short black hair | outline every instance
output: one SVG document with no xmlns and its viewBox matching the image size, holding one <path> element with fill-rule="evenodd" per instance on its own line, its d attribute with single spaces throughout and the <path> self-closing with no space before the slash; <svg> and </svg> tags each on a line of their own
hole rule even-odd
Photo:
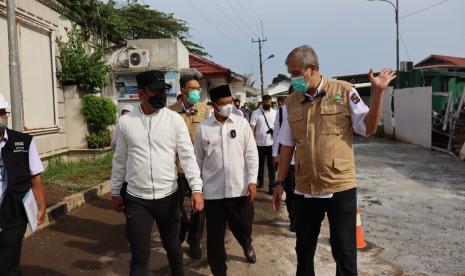
<svg viewBox="0 0 465 276">
<path fill-rule="evenodd" d="M 262 96 L 262 101 L 272 100 L 271 99 L 273 98 L 269 95 L 267 94 Z"/>
<path fill-rule="evenodd" d="M 240 104 L 240 100 L 238 99 L 234 99 L 234 103 L 239 102 Z"/>
<path fill-rule="evenodd" d="M 189 73 L 187 74 L 182 74 L 180 78 L 180 86 L 181 88 L 185 88 L 188 82 L 192 80 L 194 80 L 199 81 L 199 77 L 194 74 Z"/>
<path fill-rule="evenodd" d="M 284 102 L 286 101 L 286 97 L 284 96 L 278 96 L 277 98 L 277 102 L 285 103 Z"/>
</svg>

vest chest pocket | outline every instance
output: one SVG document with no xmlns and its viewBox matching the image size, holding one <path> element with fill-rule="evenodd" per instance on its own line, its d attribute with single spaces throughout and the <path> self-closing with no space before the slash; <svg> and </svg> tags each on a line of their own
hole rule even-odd
<svg viewBox="0 0 465 276">
<path fill-rule="evenodd" d="M 343 131 L 342 127 L 344 123 L 348 118 L 347 112 L 347 108 L 342 105 L 330 105 L 326 106 L 322 106 L 320 113 L 321 115 L 319 123 L 318 130 L 320 134 L 325 135 L 341 135 Z"/>
<path fill-rule="evenodd" d="M 305 135 L 306 130 L 306 126 L 303 114 L 303 111 L 299 110 L 291 112 L 288 113 L 288 120 L 295 139 L 297 140 L 303 138 Z"/>
</svg>

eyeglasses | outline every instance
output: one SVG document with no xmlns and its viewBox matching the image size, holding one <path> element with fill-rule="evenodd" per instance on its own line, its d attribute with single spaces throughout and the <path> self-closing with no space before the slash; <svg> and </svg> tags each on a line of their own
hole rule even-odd
<svg viewBox="0 0 465 276">
<path fill-rule="evenodd" d="M 3 115 L 10 116 L 10 112 L 2 111 L 0 111 L 0 116 L 5 116 Z"/>
</svg>

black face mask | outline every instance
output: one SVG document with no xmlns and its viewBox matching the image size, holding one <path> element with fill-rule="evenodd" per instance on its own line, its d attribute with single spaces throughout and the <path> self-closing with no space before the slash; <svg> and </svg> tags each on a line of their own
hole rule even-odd
<svg viewBox="0 0 465 276">
<path fill-rule="evenodd" d="M 164 93 L 160 95 L 150 96 L 148 99 L 148 101 L 154 109 L 161 109 L 165 107 L 166 105 L 167 98 L 166 93 Z"/>
<path fill-rule="evenodd" d="M 270 110 L 271 106 L 272 105 L 266 104 L 264 106 L 263 104 L 263 109 L 266 110 Z"/>
</svg>

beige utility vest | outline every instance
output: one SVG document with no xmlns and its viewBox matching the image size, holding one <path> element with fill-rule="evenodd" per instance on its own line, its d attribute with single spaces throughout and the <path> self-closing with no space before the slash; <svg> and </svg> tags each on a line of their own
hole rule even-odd
<svg viewBox="0 0 465 276">
<path fill-rule="evenodd" d="M 200 102 L 194 105 L 191 109 L 189 113 L 184 112 L 182 105 L 182 100 L 180 100 L 175 103 L 168 108 L 180 114 L 184 120 L 187 126 L 191 140 L 194 145 L 195 141 L 195 133 L 198 126 L 200 122 L 208 118 L 210 113 L 210 107 L 205 104 Z M 176 160 L 177 171 L 180 173 L 184 173 L 178 157 L 177 155 Z"/>
<path fill-rule="evenodd" d="M 350 99 L 351 84 L 341 81 L 323 78 L 323 87 L 319 95 L 312 101 L 306 100 L 303 93 L 295 92 L 289 96 L 286 103 L 288 111 L 288 120 L 295 140 L 296 150 L 295 156 L 296 164 L 296 190 L 302 193 L 313 195 L 323 195 L 347 190 L 356 186 L 355 168 L 353 148 L 353 136 L 350 107 L 349 103 Z"/>
</svg>

